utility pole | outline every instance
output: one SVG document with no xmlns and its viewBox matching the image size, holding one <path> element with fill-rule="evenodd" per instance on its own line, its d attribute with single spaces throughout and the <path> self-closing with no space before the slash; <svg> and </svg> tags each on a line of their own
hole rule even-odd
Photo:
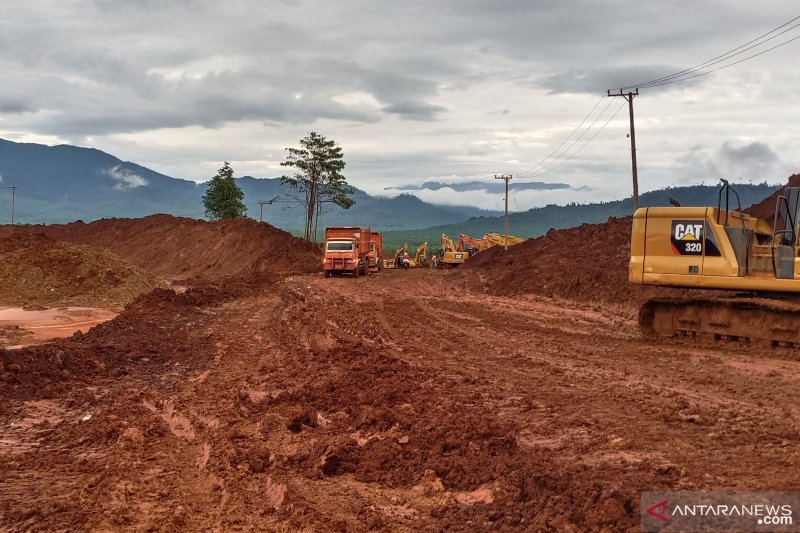
<svg viewBox="0 0 800 533">
<path fill-rule="evenodd" d="M 636 153 L 634 119 L 633 102 L 634 97 L 640 95 L 637 87 L 634 92 L 623 93 L 621 88 L 618 93 L 613 93 L 608 89 L 608 97 L 615 97 L 622 96 L 629 104 L 630 132 L 629 136 L 631 141 L 631 155 L 632 165 L 633 191 L 634 209 L 639 209 L 638 182 L 638 177 L 636 155 Z"/>
<path fill-rule="evenodd" d="M 12 191 L 12 204 L 11 221 L 11 225 L 15 225 L 15 190 L 20 187 L 16 186 L 2 186 L 4 187 L 0 187 L 1 188 L 11 189 Z"/>
<path fill-rule="evenodd" d="M 513 176 L 511 175 L 501 175 L 499 176 L 495 175 L 494 178 L 504 180 L 505 184 L 505 206 L 504 229 L 504 250 L 508 250 L 508 236 L 509 232 L 508 213 L 508 199 L 509 195 L 508 192 L 509 182 Z"/>
<path fill-rule="evenodd" d="M 279 198 L 277 196 L 268 201 L 264 200 L 259 200 L 258 202 L 260 206 L 260 213 L 259 222 L 263 222 L 263 209 L 264 205 L 270 205 Z"/>
</svg>

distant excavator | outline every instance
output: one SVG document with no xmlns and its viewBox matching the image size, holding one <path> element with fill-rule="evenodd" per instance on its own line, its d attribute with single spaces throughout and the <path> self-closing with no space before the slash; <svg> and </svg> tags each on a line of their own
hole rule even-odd
<svg viewBox="0 0 800 533">
<path fill-rule="evenodd" d="M 504 235 L 493 233 L 488 233 L 484 235 L 484 240 L 488 242 L 488 247 L 497 246 L 513 246 L 522 243 L 527 239 L 511 235 Z"/>
<path fill-rule="evenodd" d="M 458 266 L 474 255 L 495 246 L 512 246 L 523 242 L 527 239 L 511 235 L 506 236 L 494 233 L 486 233 L 482 239 L 478 239 L 464 234 L 459 234 L 457 245 L 444 233 L 441 237 L 442 257 L 439 263 L 443 268 L 453 268 Z"/>
<path fill-rule="evenodd" d="M 442 234 L 440 239 L 442 252 L 439 264 L 441 268 L 454 268 L 461 265 L 470 257 L 470 253 L 456 246 L 454 242 L 447 235 Z"/>
<path fill-rule="evenodd" d="M 474 253 L 485 250 L 490 246 L 488 242 L 485 238 L 479 239 L 463 234 L 459 234 L 457 248 L 460 250 Z"/>
<path fill-rule="evenodd" d="M 776 346 L 800 346 L 800 187 L 787 187 L 777 199 L 772 224 L 743 213 L 738 193 L 723 179 L 716 207 L 651 207 L 638 209 L 633 216 L 629 281 L 636 284 L 735 291 L 740 293 L 730 297 L 694 298 L 658 298 L 647 301 L 640 309 L 639 322 L 644 333 L 668 336 L 701 336 L 741 342 L 764 342 Z M 732 210 L 732 196 L 736 203 Z"/>
<path fill-rule="evenodd" d="M 393 259 L 383 261 L 383 268 L 389 269 L 400 268 L 413 268 L 426 266 L 428 261 L 428 243 L 425 242 L 416 248 L 415 255 L 413 258 L 409 258 L 407 262 L 407 266 L 404 266 L 402 260 L 402 256 L 406 254 L 409 248 L 408 243 L 404 243 L 402 246 L 395 250 Z"/>
<path fill-rule="evenodd" d="M 400 259 L 408 250 L 408 244 L 404 243 L 402 246 L 395 250 L 394 254 L 392 259 L 383 259 L 383 269 L 390 269 L 401 268 Z"/>
<path fill-rule="evenodd" d="M 424 242 L 419 246 L 417 247 L 413 261 L 410 267 L 427 267 L 429 258 L 428 255 L 428 243 Z"/>
</svg>

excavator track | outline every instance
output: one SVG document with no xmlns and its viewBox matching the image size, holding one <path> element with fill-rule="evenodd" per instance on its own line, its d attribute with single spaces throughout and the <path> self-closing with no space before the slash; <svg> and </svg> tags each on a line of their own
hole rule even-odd
<svg viewBox="0 0 800 533">
<path fill-rule="evenodd" d="M 639 312 L 639 324 L 643 334 L 670 337 L 681 336 L 702 338 L 743 343 L 755 343 L 776 347 L 800 347 L 800 302 L 793 300 L 773 299 L 753 297 L 722 298 L 651 299 L 643 304 Z"/>
</svg>

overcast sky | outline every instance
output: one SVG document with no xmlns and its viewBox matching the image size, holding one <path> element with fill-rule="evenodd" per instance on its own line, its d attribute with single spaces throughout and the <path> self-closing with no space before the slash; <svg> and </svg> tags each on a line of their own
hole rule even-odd
<svg viewBox="0 0 800 533">
<path fill-rule="evenodd" d="M 530 181 L 564 184 L 552 189 L 530 188 L 513 193 L 510 207 L 519 211 L 536 205 L 613 199 L 630 195 L 630 153 L 627 109 L 622 98 L 599 99 L 607 89 L 654 79 L 690 67 L 732 49 L 800 15 L 797 0 L 743 1 L 501 0 L 312 1 L 126 0 L 30 0 L 3 2 L 0 11 L 0 136 L 9 140 L 94 147 L 174 177 L 204 181 L 228 159 L 238 176 L 279 177 L 285 151 L 312 129 L 338 142 L 344 150 L 349 182 L 372 193 L 383 194 L 427 182 L 472 182 L 503 172 Z M 779 182 L 800 169 L 800 81 L 800 39 L 770 53 L 693 81 L 643 91 L 635 100 L 640 189 L 726 179 Z M 573 152 L 618 110 L 616 117 L 575 156 L 544 175 L 535 169 L 594 108 L 598 120 Z M 469 187 L 459 191 L 440 187 L 412 191 L 430 202 L 501 207 L 503 195 Z M 785 39 L 800 35 L 800 27 L 785 34 Z"/>
</svg>

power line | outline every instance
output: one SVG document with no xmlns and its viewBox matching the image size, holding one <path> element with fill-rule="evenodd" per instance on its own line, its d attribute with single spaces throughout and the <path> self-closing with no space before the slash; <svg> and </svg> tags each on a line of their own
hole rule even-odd
<svg viewBox="0 0 800 533">
<path fill-rule="evenodd" d="M 602 110 L 575 140 L 553 160 L 542 167 L 537 171 L 529 175 L 519 174 L 518 177 L 533 178 L 547 173 L 561 166 L 579 152 L 593 139 L 598 135 L 594 135 L 575 152 L 565 159 L 563 159 L 569 151 L 573 149 L 578 143 L 595 125 L 610 107 L 612 101 L 610 99 L 607 104 Z M 558 159 L 562 159 L 559 164 Z M 600 132 L 605 127 L 604 125 Z"/>
<path fill-rule="evenodd" d="M 538 163 L 532 167 L 521 172 L 518 176 L 522 176 L 527 173 L 540 167 L 558 151 L 584 124 L 603 100 L 607 96 L 603 95 L 600 98 L 589 112 L 584 118 L 557 147 Z"/>
<path fill-rule="evenodd" d="M 710 74 L 736 65 L 764 54 L 797 40 L 800 39 L 800 35 L 789 40 L 757 53 L 729 64 L 721 66 L 717 68 L 687 77 L 647 86 L 647 88 L 656 87 L 685 81 Z"/>
<path fill-rule="evenodd" d="M 625 106 L 625 102 L 623 102 L 605 123 L 576 151 L 557 165 L 547 170 L 527 177 L 529 178 L 535 178 L 550 173 L 570 160 L 578 154 L 600 134 L 610 122 L 614 119 L 621 109 Z"/>
<path fill-rule="evenodd" d="M 785 45 L 799 38 L 799 36 L 735 62 L 691 76 L 686 76 L 695 72 L 702 71 L 708 67 L 723 62 L 764 44 L 800 26 L 800 22 L 770 37 L 770 35 L 800 19 L 799 15 L 774 29 L 722 54 L 691 67 L 666 76 L 643 82 L 622 87 L 617 90 L 636 88 L 655 87 L 688 80 L 720 70 L 743 62 Z"/>
<path fill-rule="evenodd" d="M 763 45 L 799 27 L 800 16 L 797 16 L 775 28 L 729 51 L 687 69 L 682 70 L 672 74 L 637 84 L 625 86 L 619 89 L 620 93 L 626 89 L 656 87 L 689 80 L 731 67 L 764 54 L 800 39 L 800 35 L 732 62 L 725 62 Z M 596 132 L 574 152 L 570 152 L 604 115 L 610 104 L 609 102 L 585 130 L 565 148 L 565 146 L 570 140 L 586 123 L 596 110 L 605 94 L 595 104 L 580 123 L 561 142 L 556 148 L 534 166 L 517 174 L 518 178 L 535 178 L 550 173 L 572 159 L 596 138 L 599 134 L 618 113 L 624 105 L 624 102 L 603 125 L 600 129 Z M 715 65 L 721 65 L 714 68 L 708 69 Z"/>
</svg>

